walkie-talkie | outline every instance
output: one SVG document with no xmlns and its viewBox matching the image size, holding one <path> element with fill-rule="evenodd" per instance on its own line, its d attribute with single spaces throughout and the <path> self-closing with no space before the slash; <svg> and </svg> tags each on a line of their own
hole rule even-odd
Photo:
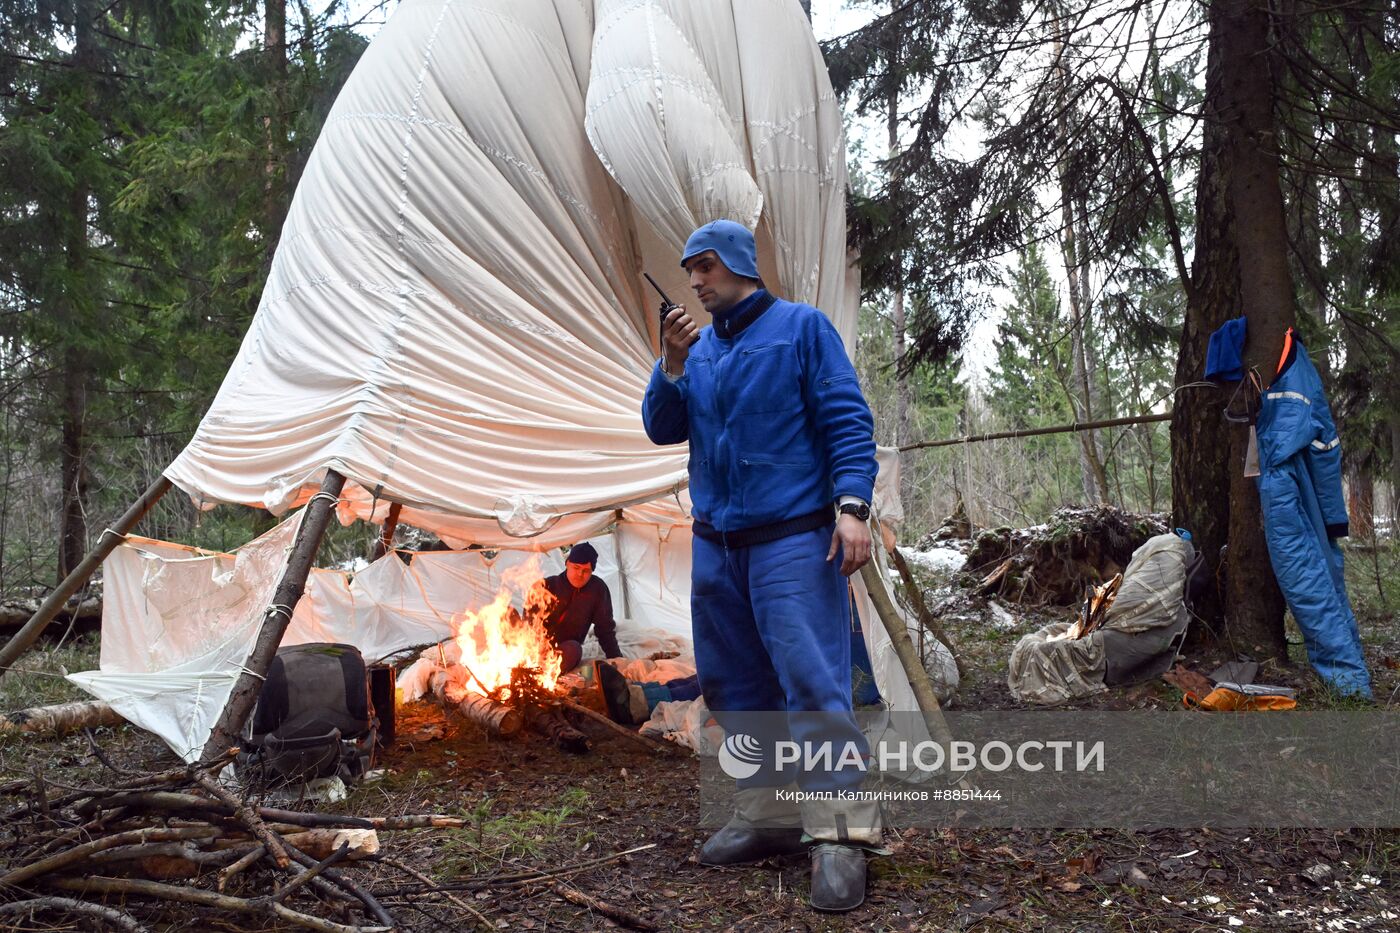
<svg viewBox="0 0 1400 933">
<path fill-rule="evenodd" d="M 658 293 L 662 299 L 659 312 L 660 318 L 660 326 L 664 330 L 664 324 L 667 316 L 671 310 L 682 306 L 671 301 L 655 280 L 645 271 L 643 273 L 646 279 Z M 658 330 L 659 336 L 662 330 Z"/>
</svg>

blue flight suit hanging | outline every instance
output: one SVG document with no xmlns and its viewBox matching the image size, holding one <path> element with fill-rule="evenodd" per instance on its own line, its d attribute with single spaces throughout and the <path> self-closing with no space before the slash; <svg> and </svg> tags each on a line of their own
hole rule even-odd
<svg viewBox="0 0 1400 933">
<path fill-rule="evenodd" d="M 1260 495 L 1267 543 L 1276 578 L 1303 635 L 1310 663 L 1327 684 L 1342 694 L 1370 698 L 1371 687 L 1356 620 L 1350 606 L 1343 579 L 1343 556 L 1335 539 L 1348 535 L 1348 518 L 1342 489 L 1340 440 L 1317 371 L 1291 329 L 1287 333 L 1277 376 L 1262 396 L 1257 423 L 1260 472 L 1256 480 Z"/>
</svg>

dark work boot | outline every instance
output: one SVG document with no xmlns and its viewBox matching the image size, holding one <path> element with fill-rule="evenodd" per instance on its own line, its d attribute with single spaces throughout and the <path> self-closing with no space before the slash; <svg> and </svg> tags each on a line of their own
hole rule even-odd
<svg viewBox="0 0 1400 933">
<path fill-rule="evenodd" d="M 827 912 L 846 912 L 860 906 L 866 898 L 866 851 L 857 847 L 823 842 L 813 848 L 811 854 L 811 882 L 810 905 L 817 910 Z"/>
<path fill-rule="evenodd" d="M 594 661 L 595 669 L 595 678 L 603 698 L 608 716 L 615 722 L 625 725 L 635 725 L 631 712 L 629 683 L 623 674 L 606 661 Z"/>
<path fill-rule="evenodd" d="M 705 842 L 699 853 L 699 863 L 709 866 L 725 866 L 743 864 L 773 857 L 799 853 L 805 849 L 801 828 L 755 828 L 745 821 L 735 818 L 720 829 Z"/>
</svg>

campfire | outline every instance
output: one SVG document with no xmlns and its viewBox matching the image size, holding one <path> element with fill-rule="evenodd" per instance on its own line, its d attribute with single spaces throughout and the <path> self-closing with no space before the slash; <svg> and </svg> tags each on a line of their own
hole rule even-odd
<svg viewBox="0 0 1400 933">
<path fill-rule="evenodd" d="M 527 727 L 553 740 L 562 749 L 580 754 L 589 751 L 587 738 L 565 719 L 564 709 L 577 707 L 558 690 L 562 658 L 549 636 L 545 624 L 558 601 L 541 585 L 538 559 L 506 572 L 499 590 L 488 604 L 477 610 L 462 610 L 452 619 L 456 635 L 424 653 L 423 660 L 437 663 L 427 685 L 441 703 L 495 735 L 510 736 Z"/>
<path fill-rule="evenodd" d="M 430 693 L 445 707 L 496 736 L 510 737 L 527 728 L 550 739 L 563 750 L 579 754 L 590 751 L 588 739 L 574 724 L 583 717 L 656 754 L 689 756 L 678 746 L 644 737 L 570 697 L 570 685 L 577 689 L 583 681 L 562 674 L 562 658 L 549 636 L 545 624 L 558 601 L 542 585 L 538 559 L 507 572 L 497 593 L 482 609 L 460 611 L 452 620 L 456 635 L 424 651 L 417 662 L 398 678 L 408 700 Z"/>
</svg>

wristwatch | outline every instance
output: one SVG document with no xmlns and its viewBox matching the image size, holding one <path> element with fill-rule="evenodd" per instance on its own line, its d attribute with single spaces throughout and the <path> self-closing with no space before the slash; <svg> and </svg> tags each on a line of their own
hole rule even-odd
<svg viewBox="0 0 1400 933">
<path fill-rule="evenodd" d="M 838 511 L 841 514 L 846 514 L 851 515 L 863 522 L 868 521 L 870 517 L 870 506 L 864 502 L 848 502 L 839 506 Z"/>
</svg>

